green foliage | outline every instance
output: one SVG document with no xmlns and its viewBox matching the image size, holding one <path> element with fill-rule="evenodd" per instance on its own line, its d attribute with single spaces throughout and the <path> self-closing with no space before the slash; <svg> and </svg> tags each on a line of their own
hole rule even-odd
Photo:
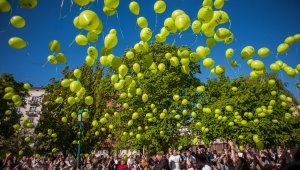
<svg viewBox="0 0 300 170">
<path fill-rule="evenodd" d="M 106 137 L 106 133 L 102 133 L 98 136 L 95 135 L 96 130 L 100 132 L 100 127 L 92 127 L 92 121 L 98 119 L 108 108 L 106 108 L 106 102 L 113 99 L 112 92 L 113 92 L 111 84 L 109 81 L 108 77 L 102 77 L 103 73 L 102 72 L 103 69 L 96 64 L 95 68 L 84 65 L 81 66 L 82 75 L 79 80 L 84 88 L 86 89 L 86 93 L 79 101 L 72 105 L 67 103 L 68 97 L 76 97 L 76 94 L 71 92 L 68 87 L 66 88 L 61 86 L 60 81 L 52 79 L 50 84 L 45 89 L 46 93 L 43 99 L 42 117 L 36 130 L 36 134 L 43 133 L 43 137 L 38 139 L 38 141 L 40 148 L 36 148 L 41 152 L 51 151 L 54 147 L 66 154 L 67 153 L 76 154 L 77 144 L 78 143 L 72 144 L 73 141 L 79 139 L 79 126 L 77 117 L 70 117 L 73 112 L 77 113 L 82 107 L 88 110 L 89 117 L 83 123 L 83 137 L 82 152 L 87 153 L 91 151 L 98 142 L 102 142 Z M 66 67 L 62 73 L 64 74 L 64 79 L 75 79 L 71 71 Z M 89 106 L 85 104 L 84 99 L 87 96 L 92 96 L 94 101 L 92 105 Z M 54 133 L 58 134 L 56 138 L 51 137 L 48 133 L 48 129 L 52 129 Z M 60 104 L 54 101 L 59 97 L 63 97 L 64 102 Z M 67 117 L 67 123 L 62 122 L 62 117 Z"/>
<path fill-rule="evenodd" d="M 129 106 L 128 110 L 123 107 L 119 110 L 120 116 L 113 117 L 108 124 L 114 124 L 115 128 L 111 131 L 118 147 L 124 148 L 129 147 L 133 149 L 153 149 L 161 151 L 165 151 L 170 147 L 176 147 L 190 143 L 190 139 L 182 137 L 179 130 L 175 124 L 180 123 L 184 127 L 190 118 L 190 113 L 194 110 L 197 97 L 196 87 L 200 85 L 200 81 L 195 77 L 197 73 L 200 73 L 200 66 L 196 63 L 189 63 L 191 74 L 186 74 L 181 71 L 181 66 L 175 67 L 171 65 L 169 61 L 165 57 L 165 53 L 170 53 L 174 56 L 177 56 L 178 46 L 156 43 L 152 43 L 146 52 L 137 52 L 133 49 L 128 49 L 134 53 L 134 58 L 130 59 L 126 58 L 126 52 L 122 57 L 123 63 L 127 65 L 128 69 L 128 73 L 124 79 L 126 82 L 124 88 L 118 91 L 118 96 L 123 95 L 128 96 L 124 98 L 119 97 L 117 103 L 122 105 L 126 102 Z M 144 74 L 144 79 L 139 79 L 133 69 L 134 63 L 138 63 L 141 67 L 140 72 Z M 156 70 L 150 70 L 149 68 L 154 62 L 157 66 L 162 63 L 166 66 L 164 71 Z M 179 101 L 174 101 L 172 96 L 176 94 L 181 96 Z M 142 99 L 143 94 L 148 94 L 148 101 L 144 102 Z M 186 105 L 182 105 L 181 100 L 186 99 L 190 102 Z M 138 112 L 138 118 L 132 119 L 133 112 Z M 184 109 L 189 110 L 186 116 L 181 115 Z M 181 116 L 180 120 L 173 118 L 177 113 Z M 138 87 L 142 90 L 142 94 L 137 94 Z M 128 127 L 128 121 L 133 121 L 133 125 Z M 164 111 L 165 118 L 161 119 L 160 116 Z M 182 48 L 191 52 L 189 48 L 181 47 Z M 136 135 L 142 135 L 139 140 Z M 181 138 L 186 140 L 178 142 L 178 141 Z"/>
<path fill-rule="evenodd" d="M 257 80 L 251 80 L 247 77 L 241 77 L 233 79 L 232 81 L 228 78 L 214 79 L 208 80 L 206 87 L 206 91 L 202 93 L 200 100 L 204 108 L 210 108 L 212 112 L 211 113 L 203 112 L 194 120 L 190 127 L 199 134 L 201 139 L 206 142 L 210 142 L 218 138 L 225 140 L 229 139 L 234 140 L 240 144 L 253 144 L 253 135 L 257 134 L 259 138 L 266 146 L 287 144 L 293 142 L 294 138 L 292 134 L 294 128 L 299 127 L 299 118 L 292 116 L 287 118 L 284 113 L 288 113 L 292 114 L 291 107 L 294 108 L 293 104 L 298 103 L 295 99 L 291 102 L 285 101 L 278 97 L 283 94 L 288 96 L 287 91 L 288 92 L 281 80 L 280 80 L 273 75 L 267 75 Z M 273 78 L 276 82 L 275 85 L 270 85 L 267 81 Z M 203 126 L 209 128 L 209 132 L 205 133 L 201 130 Z M 225 106 L 232 106 L 234 111 L 227 111 Z M 220 109 L 222 113 L 215 113 L 215 109 Z M 286 102 L 287 106 L 282 106 L 281 102 Z M 196 126 L 196 122 L 201 122 L 201 126 Z M 273 105 L 269 103 L 272 100 L 276 101 Z M 276 95 L 271 94 L 272 91 L 277 91 Z M 242 121 L 247 121 L 246 125 L 241 124 Z M 229 122 L 234 122 L 233 126 L 229 126 Z M 237 87 L 237 91 L 232 90 L 232 87 Z M 260 111 L 266 115 L 263 118 L 263 114 L 259 113 Z M 253 121 L 257 118 L 258 122 Z"/>
<path fill-rule="evenodd" d="M 0 79 L 0 137 L 2 145 L 10 149 L 13 149 L 9 146 L 15 145 L 18 141 L 15 140 L 16 136 L 18 137 L 20 133 L 16 133 L 16 129 L 13 128 L 13 125 L 18 124 L 20 121 L 20 116 L 17 111 L 17 108 L 12 100 L 7 100 L 2 97 L 5 95 L 5 88 L 10 87 L 14 88 L 14 94 L 16 94 L 20 96 L 22 103 L 21 107 L 25 105 L 25 98 L 28 94 L 27 89 L 26 91 L 23 87 L 24 83 L 22 82 L 17 82 L 11 74 L 1 74 Z M 8 110 L 12 111 L 10 115 L 5 115 L 5 112 Z M 17 146 L 12 146 L 15 147 Z"/>
</svg>

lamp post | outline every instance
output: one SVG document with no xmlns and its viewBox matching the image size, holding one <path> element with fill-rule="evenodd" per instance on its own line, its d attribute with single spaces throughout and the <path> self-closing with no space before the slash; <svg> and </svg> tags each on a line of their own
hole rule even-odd
<svg viewBox="0 0 300 170">
<path fill-rule="evenodd" d="M 83 122 L 82 113 L 86 110 L 83 108 L 81 108 L 78 113 L 78 120 L 80 128 L 79 129 L 80 134 L 79 137 L 78 149 L 77 158 L 77 168 L 81 169 L 80 168 L 80 156 L 82 141 L 82 131 L 83 133 L 82 120 Z"/>
</svg>

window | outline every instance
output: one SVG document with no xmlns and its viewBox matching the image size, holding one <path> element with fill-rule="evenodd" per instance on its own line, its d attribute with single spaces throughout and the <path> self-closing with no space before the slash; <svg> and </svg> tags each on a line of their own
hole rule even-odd
<svg viewBox="0 0 300 170">
<path fill-rule="evenodd" d="M 37 96 L 32 96 L 32 101 L 39 101 L 39 97 Z"/>
<path fill-rule="evenodd" d="M 35 112 L 36 111 L 36 107 L 30 107 L 29 110 L 29 112 Z"/>
</svg>

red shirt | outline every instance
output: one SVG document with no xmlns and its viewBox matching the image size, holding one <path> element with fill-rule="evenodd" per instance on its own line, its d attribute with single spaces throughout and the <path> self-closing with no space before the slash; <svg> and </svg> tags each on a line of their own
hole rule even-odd
<svg viewBox="0 0 300 170">
<path fill-rule="evenodd" d="M 117 168 L 117 170 L 124 170 L 128 169 L 128 165 L 119 165 Z"/>
</svg>

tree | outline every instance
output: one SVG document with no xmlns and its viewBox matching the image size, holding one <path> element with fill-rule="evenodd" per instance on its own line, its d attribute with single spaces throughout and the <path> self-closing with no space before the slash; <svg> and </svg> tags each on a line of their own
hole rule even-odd
<svg viewBox="0 0 300 170">
<path fill-rule="evenodd" d="M 240 144 L 252 144 L 255 142 L 259 148 L 263 147 L 263 143 L 265 146 L 289 144 L 295 140 L 292 133 L 295 128 L 299 127 L 299 119 L 296 119 L 292 114 L 295 110 L 294 103 L 299 103 L 294 99 L 288 96 L 289 92 L 285 87 L 281 80 L 274 75 L 266 75 L 256 80 L 251 80 L 250 78 L 242 76 L 231 80 L 226 77 L 207 80 L 206 89 L 202 94 L 199 100 L 203 107 L 202 112 L 194 120 L 190 127 L 194 132 L 198 133 L 200 139 L 208 143 L 218 138 L 225 140 L 229 139 L 236 141 Z M 207 132 L 204 128 L 208 128 Z"/>
<path fill-rule="evenodd" d="M 25 132 L 27 127 L 19 125 L 21 115 L 18 113 L 17 108 L 20 107 L 24 107 L 25 103 L 25 98 L 28 94 L 28 90 L 24 88 L 24 82 L 18 82 L 14 79 L 13 75 L 3 73 L 0 77 L 0 97 L 1 95 L 0 102 L 0 135 L 1 143 L 5 148 L 10 150 L 12 149 L 16 152 L 20 147 L 19 143 L 25 140 L 23 139 L 19 140 L 22 135 L 22 137 L 27 133 L 20 133 L 21 131 Z M 17 101 L 18 97 L 20 99 Z"/>
<path fill-rule="evenodd" d="M 174 45 L 162 44 L 155 42 L 149 45 L 140 43 L 133 48 L 126 51 L 121 58 L 122 62 L 128 69 L 128 74 L 123 75 L 121 67 L 117 70 L 112 70 L 114 74 L 111 75 L 111 79 L 117 92 L 118 98 L 116 103 L 123 106 L 116 111 L 115 116 L 108 120 L 104 125 L 109 127 L 117 147 L 122 148 L 157 150 L 165 151 L 170 147 L 176 148 L 187 145 L 190 141 L 188 133 L 181 133 L 182 127 L 186 126 L 191 117 L 191 113 L 195 110 L 195 103 L 198 96 L 196 89 L 201 84 L 198 78 L 196 78 L 196 74 L 200 73 L 200 66 L 195 62 L 200 60 L 196 53 L 192 53 L 190 49 L 186 47 L 178 47 Z M 170 63 L 174 61 L 172 57 L 176 57 L 182 63 L 186 62 L 185 65 Z M 142 48 L 142 50 L 137 49 Z"/>
<path fill-rule="evenodd" d="M 63 80 L 71 81 L 75 81 L 76 77 L 74 77 L 73 73 L 67 66 L 62 72 L 65 77 L 61 80 L 52 79 L 49 85 L 45 87 L 45 95 L 43 99 L 42 117 L 36 129 L 36 134 L 42 133 L 38 139 L 38 146 L 42 146 L 36 149 L 40 152 L 45 152 L 54 151 L 57 149 L 65 154 L 69 153 L 75 155 L 77 150 L 77 144 L 79 137 L 79 126 L 77 116 L 78 111 L 82 108 L 86 109 L 89 116 L 84 123 L 82 152 L 87 153 L 93 150 L 95 146 L 102 142 L 108 136 L 103 132 L 99 133 L 101 128 L 98 126 L 92 125 L 93 121 L 97 122 L 97 118 L 104 113 L 105 110 L 110 110 L 106 103 L 111 100 L 113 100 L 112 87 L 108 77 L 103 77 L 103 68 L 96 63 L 94 67 L 90 67 L 84 64 L 80 68 L 82 74 L 80 78 L 78 78 L 86 92 L 83 96 L 77 95 L 69 90 L 69 86 L 65 87 L 61 85 Z M 90 96 L 93 98 L 93 102 L 90 106 L 85 103 L 85 97 Z M 63 103 L 54 102 L 58 97 L 63 97 Z M 76 101 L 73 105 L 70 101 L 72 97 L 76 97 Z M 66 118 L 66 123 L 61 119 Z"/>
</svg>

